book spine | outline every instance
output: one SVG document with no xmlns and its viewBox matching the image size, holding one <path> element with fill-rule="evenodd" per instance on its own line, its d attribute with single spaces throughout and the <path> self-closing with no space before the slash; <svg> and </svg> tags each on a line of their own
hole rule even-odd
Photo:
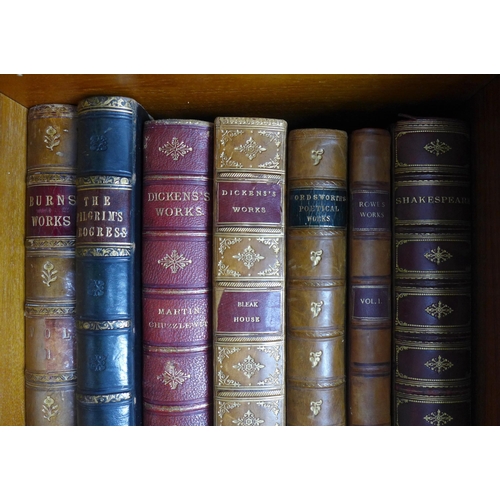
<svg viewBox="0 0 500 500">
<path fill-rule="evenodd" d="M 142 128 L 147 115 L 141 106 L 131 98 L 113 96 L 95 96 L 82 100 L 78 105 L 77 208 L 76 261 L 76 310 L 78 353 L 77 358 L 77 425 L 140 425 L 142 421 L 141 380 L 141 302 L 140 261 Z"/>
<path fill-rule="evenodd" d="M 25 423 L 29 426 L 66 426 L 75 425 L 76 352 L 75 309 L 75 250 L 76 212 L 76 107 L 62 104 L 44 104 L 30 108 L 28 114 L 26 237 L 25 274 L 26 295 L 25 300 L 25 400 L 26 404 Z"/>
<path fill-rule="evenodd" d="M 348 399 L 347 425 L 391 425 L 391 359 L 392 355 L 391 276 L 392 271 L 391 254 L 392 247 L 390 178 L 391 174 L 391 137 L 389 131 L 382 129 L 358 129 L 350 134 L 349 175 L 350 213 L 348 256 L 348 329 L 347 333 Z"/>
<path fill-rule="evenodd" d="M 469 158 L 469 136 L 466 124 L 458 120 L 422 119 L 397 121 L 393 129 L 394 257 L 394 425 L 469 425 L 471 420 L 471 204 Z"/>
<path fill-rule="evenodd" d="M 285 279 L 285 184 L 286 122 L 278 119 L 258 118 L 219 117 L 215 119 L 214 172 L 213 305 L 214 327 L 214 417 L 216 425 L 257 426 L 285 425 L 285 362 L 284 339 L 285 311 L 284 295 Z"/>
<path fill-rule="evenodd" d="M 144 425 L 213 425 L 212 313 L 211 309 L 212 253 L 213 123 L 191 120 L 157 120 L 146 122 L 144 133 L 143 226 L 143 405 Z"/>
<path fill-rule="evenodd" d="M 298 129 L 290 132 L 288 140 L 289 163 L 288 168 L 287 278 L 287 425 L 346 425 L 345 326 L 347 207 L 347 133 L 339 130 L 323 129 Z"/>
</svg>

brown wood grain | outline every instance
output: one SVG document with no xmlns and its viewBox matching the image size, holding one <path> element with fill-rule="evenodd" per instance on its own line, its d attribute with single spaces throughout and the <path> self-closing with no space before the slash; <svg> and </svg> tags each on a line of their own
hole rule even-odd
<svg viewBox="0 0 500 500">
<path fill-rule="evenodd" d="M 0 354 L 0 425 L 24 425 L 24 246 L 26 141 L 27 112 L 24 107 L 0 94 L 0 198 L 1 202 L 0 219 L 0 261 L 1 265 L 0 280 L 0 337 L 1 341 Z"/>
<path fill-rule="evenodd" d="M 285 74 L 269 75 L 207 75 L 195 74 L 183 75 L 167 74 L 145 75 L 0 75 L 0 91 L 26 107 L 42 103 L 59 103 L 76 104 L 78 100 L 89 95 L 102 94 L 124 95 L 136 99 L 156 118 L 191 118 L 213 121 L 216 116 L 253 116 L 285 119 L 290 128 L 324 125 L 332 126 L 340 121 L 346 122 L 361 114 L 364 123 L 353 123 L 353 126 L 372 126 L 366 123 L 368 113 L 378 112 L 377 122 L 385 113 L 414 113 L 423 110 L 424 106 L 430 109 L 453 107 L 458 102 L 464 102 L 491 79 L 491 75 L 364 75 L 360 74 L 324 75 L 289 75 Z"/>
<path fill-rule="evenodd" d="M 477 425 L 500 425 L 500 232 L 500 76 L 477 94 L 472 101 L 472 136 L 475 209 L 473 231 L 475 266 L 473 270 L 474 284 L 473 366 L 474 386 L 474 420 Z"/>
</svg>

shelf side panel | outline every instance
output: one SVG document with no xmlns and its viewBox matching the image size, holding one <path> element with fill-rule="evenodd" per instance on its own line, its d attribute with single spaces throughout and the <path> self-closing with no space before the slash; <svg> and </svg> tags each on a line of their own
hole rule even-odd
<svg viewBox="0 0 500 500">
<path fill-rule="evenodd" d="M 0 273 L 0 336 L 1 340 L 0 359 L 0 425 L 24 425 L 25 400 L 24 395 L 24 292 L 24 243 L 26 149 L 27 109 L 1 94 L 0 95 L 0 170 L 0 197 L 2 208 L 0 215 L 0 261 L 4 270 Z"/>
</svg>

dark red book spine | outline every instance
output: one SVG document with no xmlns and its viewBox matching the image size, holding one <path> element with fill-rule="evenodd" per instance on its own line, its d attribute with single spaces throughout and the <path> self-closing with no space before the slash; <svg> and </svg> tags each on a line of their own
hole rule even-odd
<svg viewBox="0 0 500 500">
<path fill-rule="evenodd" d="M 211 314 L 212 206 L 213 123 L 191 120 L 155 120 L 146 123 L 144 132 L 143 225 L 143 407 L 144 425 L 212 425 L 212 318 Z"/>
<path fill-rule="evenodd" d="M 394 164 L 393 174 L 394 210 L 394 420 L 394 425 L 469 425 L 471 420 L 471 203 L 469 161 L 469 137 L 466 124 L 460 121 L 445 119 L 411 119 L 398 122 L 393 130 Z"/>
</svg>

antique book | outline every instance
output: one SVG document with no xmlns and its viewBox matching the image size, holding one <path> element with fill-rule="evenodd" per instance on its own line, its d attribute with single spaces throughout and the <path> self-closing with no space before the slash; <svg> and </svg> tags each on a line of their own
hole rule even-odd
<svg viewBox="0 0 500 500">
<path fill-rule="evenodd" d="M 391 425 L 391 360 L 392 356 L 391 275 L 392 271 L 391 254 L 391 191 L 390 187 L 391 167 L 391 135 L 387 129 L 363 128 L 350 133 L 349 167 L 350 221 L 348 231 L 348 288 L 347 365 L 348 382 L 347 395 L 347 425 Z"/>
<path fill-rule="evenodd" d="M 212 253 L 213 123 L 203 121 L 166 119 L 146 121 L 144 132 L 142 261 L 143 313 L 143 425 L 213 425 L 212 309 Z"/>
<path fill-rule="evenodd" d="M 137 102 L 130 98 L 117 96 L 91 96 L 80 101 L 78 105 L 77 176 L 76 291 L 77 363 L 77 425 L 140 425 L 142 421 L 141 382 L 142 356 L 141 321 L 141 244 L 141 178 L 143 122 L 150 117 Z"/>
<path fill-rule="evenodd" d="M 214 165 L 213 304 L 214 368 L 214 413 L 215 425 L 254 426 L 286 425 L 285 390 L 285 356 L 284 345 L 285 311 L 284 293 L 285 283 L 285 198 L 286 122 L 280 119 L 245 117 L 219 117 L 215 120 Z"/>
<path fill-rule="evenodd" d="M 26 294 L 25 307 L 25 423 L 29 426 L 67 426 L 76 424 L 75 401 L 76 375 L 75 285 L 76 180 L 76 107 L 64 104 L 43 104 L 29 108 L 28 117 L 26 234 L 25 275 Z"/>
<path fill-rule="evenodd" d="M 347 170 L 348 136 L 345 131 L 329 129 L 312 129 L 293 129 L 288 136 L 288 174 L 287 271 L 287 425 L 346 425 L 345 321 L 347 216 Z"/>
<path fill-rule="evenodd" d="M 468 425 L 471 421 L 471 204 L 469 154 L 469 132 L 466 124 L 458 120 L 435 118 L 419 118 L 399 120 L 393 127 L 393 143 L 394 279 L 394 425 Z"/>
</svg>

